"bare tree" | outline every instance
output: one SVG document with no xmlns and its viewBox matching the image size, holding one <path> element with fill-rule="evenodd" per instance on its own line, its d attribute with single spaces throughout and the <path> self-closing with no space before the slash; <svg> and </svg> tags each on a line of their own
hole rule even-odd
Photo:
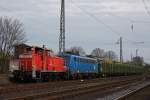
<svg viewBox="0 0 150 100">
<path fill-rule="evenodd" d="M 85 52 L 83 48 L 81 47 L 73 46 L 75 47 L 72 47 L 65 52 L 68 53 L 78 55 L 85 56 L 86 53 Z"/>
<path fill-rule="evenodd" d="M 25 41 L 25 34 L 24 29 L 22 23 L 21 24 L 19 20 L 6 17 L 0 17 L 0 72 L 3 72 L 4 73 L 8 71 L 9 63 L 9 56 L 12 54 L 14 45 L 18 44 L 26 42 Z"/>
<path fill-rule="evenodd" d="M 0 17 L 0 53 L 5 55 L 8 56 L 10 55 L 13 49 L 13 46 L 17 44 L 19 44 L 25 42 L 25 34 L 23 26 L 22 22 L 21 24 L 19 20 L 6 17 Z"/>
<path fill-rule="evenodd" d="M 117 60 L 117 56 L 115 52 L 110 50 L 110 51 L 105 52 L 104 58 L 108 58 L 113 60 Z"/>
<path fill-rule="evenodd" d="M 95 57 L 99 58 L 103 58 L 105 54 L 103 49 L 97 48 L 95 48 L 91 53 L 92 56 Z"/>
</svg>

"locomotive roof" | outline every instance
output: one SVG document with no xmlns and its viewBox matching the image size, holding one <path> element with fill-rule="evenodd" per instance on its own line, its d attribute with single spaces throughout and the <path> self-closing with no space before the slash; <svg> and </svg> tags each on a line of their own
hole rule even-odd
<svg viewBox="0 0 150 100">
<path fill-rule="evenodd" d="M 44 50 L 44 48 L 43 47 L 35 46 L 31 45 L 33 46 L 26 44 L 22 43 L 24 44 L 18 44 L 14 46 L 17 47 L 23 47 L 29 50 L 31 50 L 31 48 L 35 48 L 37 50 Z M 50 51 L 52 50 L 47 50 Z"/>
<path fill-rule="evenodd" d="M 71 56 L 81 58 L 85 59 L 96 60 L 95 58 L 92 58 L 81 56 L 69 54 L 65 54 L 65 56 Z"/>
</svg>

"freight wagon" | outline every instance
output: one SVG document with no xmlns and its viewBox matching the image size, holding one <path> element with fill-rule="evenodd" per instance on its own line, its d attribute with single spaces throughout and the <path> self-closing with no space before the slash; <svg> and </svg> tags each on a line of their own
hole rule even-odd
<svg viewBox="0 0 150 100">
<path fill-rule="evenodd" d="M 139 74 L 139 75 L 143 73 L 144 73 L 144 68 L 141 66 L 136 65 L 132 64 L 127 64 L 121 63 L 113 62 L 109 60 L 98 60 L 98 65 L 99 71 L 98 71 L 101 77 L 102 76 L 119 76 L 130 75 L 134 75 Z"/>
</svg>

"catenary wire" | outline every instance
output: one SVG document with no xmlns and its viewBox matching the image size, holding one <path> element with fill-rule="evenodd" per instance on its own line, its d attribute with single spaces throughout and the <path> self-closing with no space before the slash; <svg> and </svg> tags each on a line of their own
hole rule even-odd
<svg viewBox="0 0 150 100">
<path fill-rule="evenodd" d="M 122 33 L 115 30 L 111 27 L 98 18 L 93 14 L 90 13 L 84 9 L 77 5 L 76 4 L 73 0 L 70 0 L 72 4 L 73 4 L 84 13 L 92 18 L 101 24 L 103 24 L 106 28 L 107 26 L 107 30 L 108 29 L 115 34 L 120 37 L 123 35 L 121 35 Z M 138 41 L 134 41 L 127 38 L 123 37 L 125 39 L 132 42 L 133 43 L 137 42 Z"/>
<path fill-rule="evenodd" d="M 144 7 L 148 15 L 150 16 L 150 12 L 148 7 L 145 1 L 146 0 L 142 0 L 142 1 L 144 5 Z"/>
</svg>

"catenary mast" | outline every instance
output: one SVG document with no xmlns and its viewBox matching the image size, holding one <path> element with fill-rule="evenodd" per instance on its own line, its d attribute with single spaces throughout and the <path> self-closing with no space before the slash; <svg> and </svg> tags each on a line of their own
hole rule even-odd
<svg viewBox="0 0 150 100">
<path fill-rule="evenodd" d="M 60 30 L 59 43 L 59 53 L 64 53 L 65 49 L 65 0 L 61 0 L 61 9 L 60 22 Z"/>
<path fill-rule="evenodd" d="M 122 37 L 120 37 L 120 62 L 123 63 L 123 52 L 122 41 Z"/>
</svg>

